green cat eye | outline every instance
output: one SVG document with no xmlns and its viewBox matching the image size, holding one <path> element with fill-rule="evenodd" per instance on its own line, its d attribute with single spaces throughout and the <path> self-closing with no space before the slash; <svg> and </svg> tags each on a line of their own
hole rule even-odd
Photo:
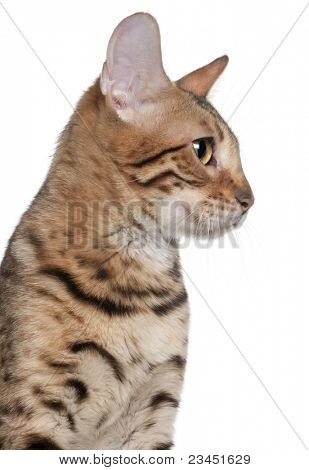
<svg viewBox="0 0 309 470">
<path fill-rule="evenodd" d="M 213 154 L 213 138 L 207 137 L 203 138 L 197 139 L 192 142 L 192 145 L 196 155 L 205 166 L 210 160 Z"/>
</svg>

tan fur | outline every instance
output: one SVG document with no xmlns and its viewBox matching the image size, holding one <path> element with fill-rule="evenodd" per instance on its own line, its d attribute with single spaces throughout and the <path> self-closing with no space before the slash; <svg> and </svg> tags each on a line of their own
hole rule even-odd
<svg viewBox="0 0 309 470">
<path fill-rule="evenodd" d="M 173 423 L 180 396 L 186 356 L 188 328 L 188 305 L 179 264 L 176 236 L 188 231 L 181 219 L 170 217 L 172 203 L 187 204 L 192 214 L 183 213 L 193 222 L 192 234 L 198 228 L 204 236 L 229 229 L 241 219 L 242 211 L 234 196 L 250 189 L 241 168 L 237 141 L 228 127 L 210 104 L 173 84 L 139 122 L 125 124 L 107 104 L 97 80 L 82 98 L 62 135 L 47 180 L 18 226 L 9 244 L 1 269 L 0 357 L 2 362 L 0 384 L 0 442 L 3 449 L 48 448 L 79 449 L 167 449 L 172 445 Z M 205 135 L 216 137 L 218 168 L 204 167 L 195 156 L 190 142 Z M 141 161 L 165 150 L 182 147 L 146 164 Z M 80 211 L 80 226 L 70 219 L 73 208 Z M 114 212 L 106 217 L 106 207 L 112 207 Z"/>
</svg>

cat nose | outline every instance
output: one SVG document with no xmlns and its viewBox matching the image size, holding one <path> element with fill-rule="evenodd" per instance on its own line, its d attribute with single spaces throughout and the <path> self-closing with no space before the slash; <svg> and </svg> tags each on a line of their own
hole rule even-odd
<svg viewBox="0 0 309 470">
<path fill-rule="evenodd" d="M 251 189 L 247 189 L 245 190 L 238 190 L 238 191 L 235 196 L 243 211 L 244 212 L 248 211 L 251 206 L 253 205 L 254 201 L 254 197 L 252 192 Z"/>
</svg>

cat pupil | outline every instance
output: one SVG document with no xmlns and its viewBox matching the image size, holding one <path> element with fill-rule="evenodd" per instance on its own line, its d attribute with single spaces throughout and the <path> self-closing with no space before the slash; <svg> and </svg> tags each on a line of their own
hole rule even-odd
<svg viewBox="0 0 309 470">
<path fill-rule="evenodd" d="M 201 159 L 204 157 L 207 152 L 209 146 L 211 146 L 211 144 L 207 138 L 200 138 L 202 139 L 198 139 L 192 142 L 193 146 L 193 147 L 198 158 Z"/>
<path fill-rule="evenodd" d="M 197 152 L 198 158 L 202 158 L 205 154 L 206 149 L 206 145 L 205 140 L 200 140 L 198 143 L 198 154 Z"/>
</svg>

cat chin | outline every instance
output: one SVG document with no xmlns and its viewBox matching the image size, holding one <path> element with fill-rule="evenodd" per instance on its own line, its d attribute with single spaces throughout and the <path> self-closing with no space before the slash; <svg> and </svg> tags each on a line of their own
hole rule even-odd
<svg viewBox="0 0 309 470">
<path fill-rule="evenodd" d="M 234 230 L 234 226 L 229 225 L 229 226 L 220 227 L 220 230 L 216 228 L 210 229 L 209 230 L 206 226 L 204 229 L 200 229 L 198 233 L 195 231 L 185 234 L 185 236 L 187 236 L 193 239 L 200 240 L 210 240 L 208 241 L 214 240 L 223 236 L 227 233 L 232 232 L 230 231 Z"/>
</svg>

